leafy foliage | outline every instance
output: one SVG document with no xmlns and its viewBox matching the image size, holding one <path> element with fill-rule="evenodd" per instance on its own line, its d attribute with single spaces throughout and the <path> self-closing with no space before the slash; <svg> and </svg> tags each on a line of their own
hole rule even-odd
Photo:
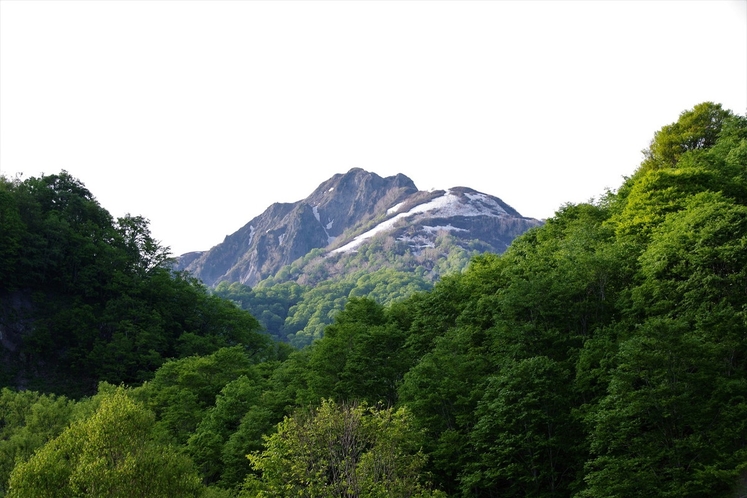
<svg viewBox="0 0 747 498">
<path fill-rule="evenodd" d="M 254 318 L 224 300 L 211 295 L 196 280 L 170 271 L 169 251 L 151 237 L 146 218 L 129 216 L 114 220 L 79 180 L 63 173 L 22 181 L 0 180 L 0 223 L 4 231 L 0 243 L 0 272 L 8 276 L 0 279 L 0 312 L 5 346 L 2 351 L 4 370 L 0 379 L 22 379 L 20 384 L 35 388 L 47 387 L 53 378 L 56 391 L 77 395 L 93 393 L 100 379 L 115 383 L 145 381 L 168 358 L 210 353 L 222 347 L 239 344 L 268 358 L 275 354 L 269 339 L 257 333 L 260 325 Z"/>
<path fill-rule="evenodd" d="M 0 392 L 0 497 L 7 491 L 6 485 L 11 472 L 18 462 L 26 461 L 38 449 L 61 433 L 73 418 L 74 402 L 62 396 L 46 395 L 30 391 L 14 392 L 4 387 Z"/>
<path fill-rule="evenodd" d="M 337 313 L 343 310 L 348 299 L 356 297 L 367 297 L 375 300 L 381 304 L 387 304 L 410 296 L 415 293 L 430 289 L 431 285 L 418 274 L 395 270 L 388 267 L 384 267 L 372 273 L 360 270 L 348 274 L 345 278 L 321 281 L 312 287 L 302 286 L 294 282 L 272 283 L 274 280 L 263 282 L 253 289 L 238 283 L 221 282 L 214 290 L 215 295 L 235 302 L 258 318 L 266 332 L 277 340 L 290 342 L 294 347 L 303 347 L 322 337 L 326 327 L 332 323 Z"/>
<path fill-rule="evenodd" d="M 201 488 L 200 480 L 191 462 L 174 449 L 159 443 L 154 432 L 154 416 L 129 398 L 121 388 L 103 397 L 95 413 L 88 419 L 74 423 L 38 451 L 27 461 L 17 465 L 10 475 L 8 498 L 45 496 L 54 497 L 82 496 L 111 497 L 197 495 Z"/>
<path fill-rule="evenodd" d="M 321 405 L 310 414 L 299 413 L 284 420 L 278 427 L 278 432 L 267 438 L 265 451 L 248 455 L 253 467 L 261 473 L 261 478 L 250 477 L 245 484 L 245 496 L 327 496 L 394 497 L 433 496 L 424 490 L 419 481 L 419 473 L 424 458 L 418 451 L 418 433 L 410 430 L 408 414 L 405 409 L 373 409 L 363 405 L 338 405 L 331 401 L 323 401 Z"/>
<path fill-rule="evenodd" d="M 747 119 L 705 102 L 658 132 L 640 168 L 617 189 L 594 203 L 563 206 L 546 224 L 519 237 L 504 254 L 473 257 L 469 267 L 425 286 L 426 267 L 411 276 L 384 266 L 336 283 L 325 280 L 344 259 L 320 266 L 318 282 L 294 282 L 299 265 L 318 264 L 318 253 L 254 289 L 221 283 L 212 296 L 196 283 L 166 270 L 157 248 L 143 239 L 143 220 L 129 219 L 124 235 L 79 183 L 66 177 L 0 182 L 0 225 L 10 235 L 0 241 L 3 353 L 16 366 L 1 373 L 11 382 L 50 379 L 59 372 L 92 382 L 100 377 L 144 384 L 130 390 L 101 384 L 98 395 L 75 402 L 65 396 L 6 390 L 0 392 L 0 477 L 12 496 L 28 496 L 33 488 L 60 497 L 80 493 L 137 496 L 152 479 L 161 479 L 152 492 L 212 496 L 420 496 L 651 497 L 742 497 L 747 486 Z M 273 337 L 306 346 L 299 350 L 274 345 L 252 331 L 258 324 L 235 304 L 253 310 Z M 365 264 L 384 260 L 385 253 L 361 253 Z M 20 348 L 28 365 L 22 369 L 9 346 Z M 51 380 L 47 391 L 65 392 Z"/>
</svg>

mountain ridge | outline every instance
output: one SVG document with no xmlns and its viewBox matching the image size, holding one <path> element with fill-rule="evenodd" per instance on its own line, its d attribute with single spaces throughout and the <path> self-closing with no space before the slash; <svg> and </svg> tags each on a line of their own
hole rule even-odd
<svg viewBox="0 0 747 498">
<path fill-rule="evenodd" d="M 306 198 L 293 203 L 275 203 L 208 251 L 186 253 L 178 257 L 177 269 L 187 271 L 211 287 L 225 280 L 253 286 L 316 249 L 330 256 L 357 250 L 377 234 L 385 233 L 406 244 L 400 250 L 418 253 L 424 248 L 432 247 L 439 233 L 449 233 L 468 246 L 481 245 L 479 252 L 503 252 L 513 238 L 530 228 L 540 225 L 541 221 L 521 216 L 517 211 L 497 197 L 466 187 L 455 187 L 445 190 L 420 191 L 409 177 L 403 174 L 383 177 L 359 168 L 354 168 L 343 174 L 337 174 L 322 183 Z"/>
</svg>

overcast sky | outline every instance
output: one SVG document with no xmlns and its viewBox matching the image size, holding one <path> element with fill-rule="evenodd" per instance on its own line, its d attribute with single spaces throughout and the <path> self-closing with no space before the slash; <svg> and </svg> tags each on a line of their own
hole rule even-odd
<svg viewBox="0 0 747 498">
<path fill-rule="evenodd" d="M 153 235 L 177 254 L 213 247 L 273 203 L 302 200 L 327 178 L 357 166 L 384 176 L 405 173 L 423 190 L 464 185 L 501 198 L 527 217 L 547 218 L 565 202 L 582 202 L 615 188 L 636 169 L 655 131 L 698 103 L 712 100 L 743 116 L 747 108 L 747 0 L 672 1 L 316 2 L 196 1 L 0 1 L 0 175 L 29 177 L 66 170 L 81 180 L 115 217 L 130 213 L 150 218 Z"/>
</svg>

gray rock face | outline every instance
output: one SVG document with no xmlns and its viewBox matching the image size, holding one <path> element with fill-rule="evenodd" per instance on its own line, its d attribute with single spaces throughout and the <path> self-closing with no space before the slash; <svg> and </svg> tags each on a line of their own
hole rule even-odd
<svg viewBox="0 0 747 498">
<path fill-rule="evenodd" d="M 337 239 L 345 230 L 370 220 L 383 210 L 403 200 L 418 191 L 411 179 L 403 175 L 384 178 L 356 167 L 345 174 L 338 174 L 323 183 L 306 199 L 295 203 L 276 203 L 236 232 L 226 237 L 222 243 L 203 253 L 189 253 L 179 258 L 177 268 L 189 271 L 210 287 L 222 281 L 237 281 L 247 285 L 254 285 L 262 279 L 275 274 L 280 268 L 303 256 L 313 249 L 326 247 Z"/>
<path fill-rule="evenodd" d="M 412 180 L 401 174 L 384 178 L 357 167 L 344 174 L 338 174 L 323 183 L 306 199 L 293 203 L 276 203 L 208 252 L 182 254 L 176 268 L 188 271 L 211 287 L 223 281 L 238 282 L 252 286 L 263 279 L 274 275 L 284 266 L 318 248 L 334 254 L 356 251 L 372 237 L 385 233 L 408 245 L 413 252 L 432 246 L 439 233 L 447 232 L 473 247 L 479 246 L 482 251 L 503 252 L 514 238 L 530 228 L 542 224 L 537 219 L 525 218 L 498 198 L 462 186 L 443 191 L 419 192 Z"/>
</svg>

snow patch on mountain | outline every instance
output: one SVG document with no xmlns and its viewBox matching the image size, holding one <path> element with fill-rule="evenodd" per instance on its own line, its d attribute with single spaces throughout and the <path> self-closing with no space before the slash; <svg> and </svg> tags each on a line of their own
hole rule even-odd
<svg viewBox="0 0 747 498">
<path fill-rule="evenodd" d="M 437 217 L 443 217 L 464 216 L 468 217 L 477 216 L 484 216 L 501 217 L 507 215 L 506 211 L 496 202 L 483 194 L 464 194 L 473 202 L 463 202 L 459 196 L 455 195 L 449 190 L 445 195 L 437 198 L 426 204 L 416 207 L 423 207 L 420 212 L 429 211 L 432 216 Z"/>
<path fill-rule="evenodd" d="M 401 202 L 393 206 L 387 210 L 387 214 L 392 214 L 399 210 L 399 209 L 404 203 L 405 202 Z"/>
<path fill-rule="evenodd" d="M 484 194 L 465 194 L 473 202 L 464 202 L 460 196 L 453 194 L 450 189 L 443 195 L 432 199 L 428 202 L 415 206 L 407 212 L 398 214 L 384 221 L 370 230 L 354 238 L 351 242 L 332 251 L 333 254 L 351 251 L 358 247 L 361 243 L 377 234 L 390 229 L 400 220 L 418 214 L 427 213 L 432 217 L 448 217 L 463 216 L 467 217 L 480 216 L 501 217 L 507 215 L 506 211 L 497 203 Z M 451 228 L 457 230 L 455 226 Z"/>
<path fill-rule="evenodd" d="M 335 221 L 328 218 L 329 222 L 325 225 L 321 225 L 327 237 L 327 245 L 329 245 L 334 241 L 336 237 L 330 235 L 328 232 L 332 227 L 334 222 Z M 317 206 L 313 206 L 312 209 L 314 215 L 317 221 L 321 224 L 321 217 Z M 332 188 L 330 191 L 334 189 Z"/>
<path fill-rule="evenodd" d="M 423 226 L 422 229 L 426 232 L 431 233 L 441 231 L 450 231 L 463 232 L 467 232 L 468 230 L 452 226 L 453 225 L 449 224 L 445 226 Z"/>
<path fill-rule="evenodd" d="M 381 232 L 392 228 L 398 220 L 408 215 L 407 213 L 403 213 L 381 223 L 372 229 L 356 237 L 350 242 L 330 252 L 334 254 L 351 251 L 357 247 L 366 240 Z"/>
<path fill-rule="evenodd" d="M 255 233 L 255 229 L 253 225 L 250 225 L 250 230 L 249 239 L 247 245 L 247 246 L 251 246 Z"/>
</svg>

